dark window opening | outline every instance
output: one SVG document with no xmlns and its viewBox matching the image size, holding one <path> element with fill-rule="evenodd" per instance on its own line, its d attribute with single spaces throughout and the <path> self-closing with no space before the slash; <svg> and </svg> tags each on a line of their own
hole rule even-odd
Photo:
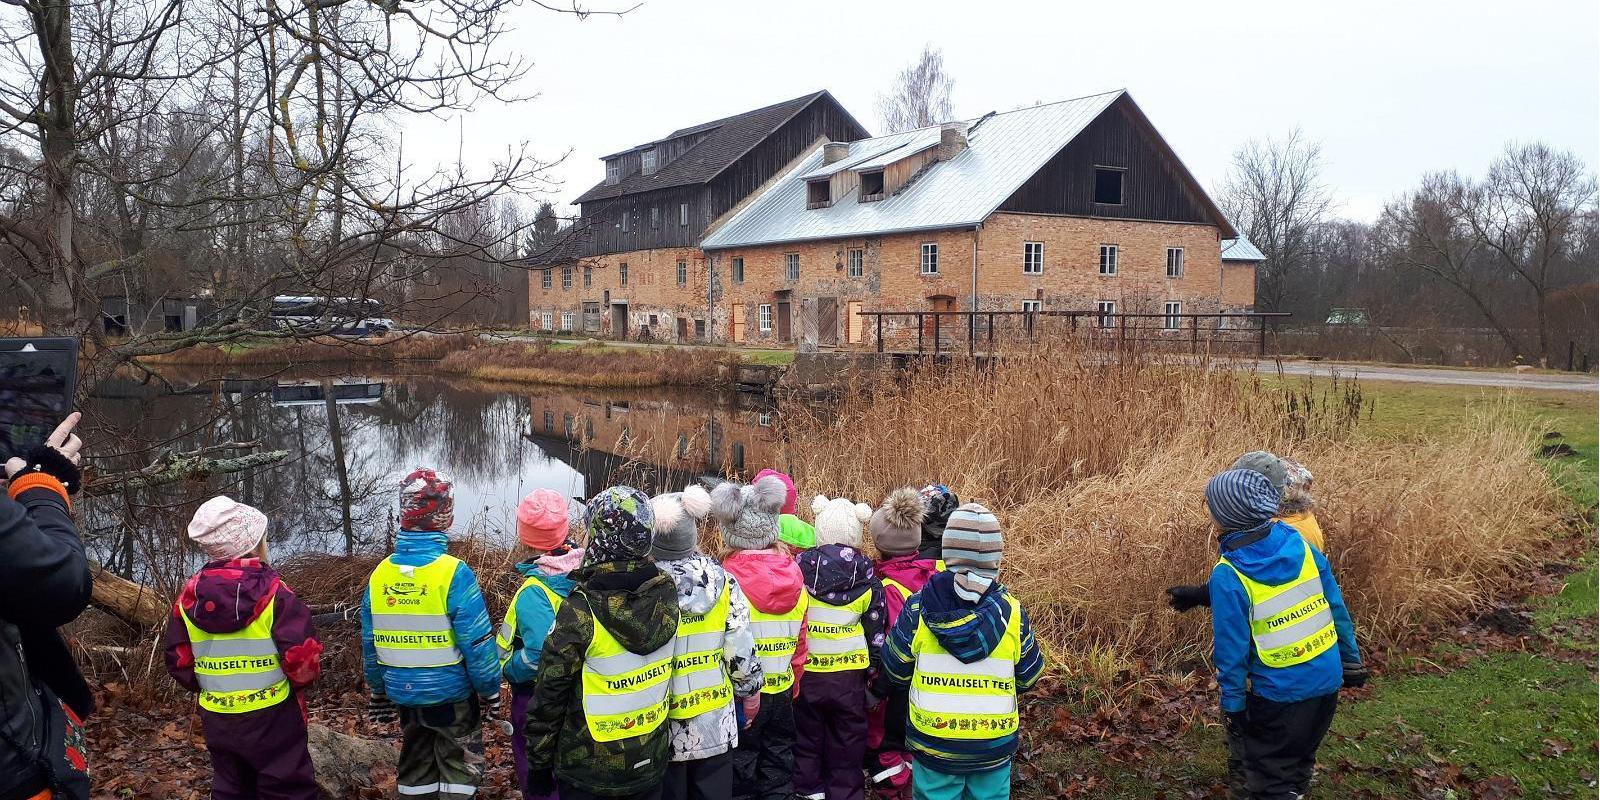
<svg viewBox="0 0 1600 800">
<path fill-rule="evenodd" d="M 1112 168 L 1104 168 L 1096 167 L 1095 172 L 1094 199 L 1095 204 L 1119 205 L 1123 203 L 1123 187 L 1125 170 Z"/>
<path fill-rule="evenodd" d="M 861 201 L 864 202 L 881 199 L 884 192 L 884 174 L 881 170 L 874 172 L 866 172 L 861 174 Z"/>
<path fill-rule="evenodd" d="M 813 209 L 825 207 L 831 204 L 830 181 L 826 180 L 807 181 L 807 209 Z"/>
<path fill-rule="evenodd" d="M 695 339 L 704 339 L 706 332 L 706 322 L 702 319 L 696 319 L 694 323 Z"/>
</svg>

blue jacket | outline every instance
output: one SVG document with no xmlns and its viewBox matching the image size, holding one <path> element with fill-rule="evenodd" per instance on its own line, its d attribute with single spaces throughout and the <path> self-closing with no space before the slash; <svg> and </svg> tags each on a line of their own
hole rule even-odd
<svg viewBox="0 0 1600 800">
<path fill-rule="evenodd" d="M 1256 654 L 1250 630 L 1250 602 L 1246 590 L 1234 570 L 1220 563 L 1213 570 L 1210 585 L 1213 612 L 1214 656 L 1222 710 L 1229 713 L 1244 710 L 1247 691 L 1276 702 L 1295 702 L 1336 692 L 1342 687 L 1342 662 L 1361 663 L 1353 625 L 1330 566 L 1322 553 L 1311 547 L 1311 553 L 1321 577 L 1324 594 L 1329 603 L 1339 645 L 1302 664 L 1274 669 L 1264 665 Z M 1299 574 L 1307 545 L 1294 528 L 1274 520 L 1267 537 L 1227 553 L 1228 561 L 1253 580 L 1270 585 L 1288 583 Z M 1222 536 L 1223 545 L 1246 532 L 1237 532 Z"/>
<path fill-rule="evenodd" d="M 543 643 L 554 624 L 556 612 L 547 595 L 536 587 L 531 587 L 516 598 L 517 630 L 513 631 L 514 650 L 504 667 L 505 679 L 512 684 L 532 685 L 537 677 Z M 567 597 L 576 584 L 568 575 L 547 575 L 530 559 L 517 564 L 516 569 L 525 577 L 534 577 L 561 597 Z"/>
<path fill-rule="evenodd" d="M 362 642 L 365 677 L 371 692 L 386 696 L 398 705 L 413 707 L 467 700 L 474 691 L 485 698 L 498 695 L 501 680 L 496 643 L 484 600 L 473 571 L 462 561 L 453 577 L 447 601 L 447 611 L 464 661 L 450 666 L 406 668 L 386 667 L 378 663 L 373 638 L 369 591 L 363 593 L 361 610 Z M 400 531 L 392 561 L 400 566 L 424 566 L 445 554 L 448 538 L 444 532 Z"/>
<path fill-rule="evenodd" d="M 927 617 L 929 627 L 943 648 L 963 663 L 973 663 L 987 657 L 1003 639 L 1009 620 L 1010 606 L 1004 599 L 1008 591 L 996 583 L 973 605 L 955 594 L 952 572 L 934 573 L 922 590 L 908 599 L 882 651 L 882 672 L 887 683 L 907 687 L 913 678 L 915 658 L 910 648 L 922 618 Z M 965 774 L 991 770 L 1009 763 L 1017 748 L 1016 733 L 993 739 L 951 739 L 926 735 L 908 723 L 905 728 L 906 745 L 917 753 L 918 763 L 927 763 L 932 769 L 948 774 Z M 1018 604 L 1021 620 L 1021 654 L 1015 668 L 1016 692 L 1021 693 L 1032 688 L 1043 673 L 1044 661 L 1027 615 Z"/>
</svg>

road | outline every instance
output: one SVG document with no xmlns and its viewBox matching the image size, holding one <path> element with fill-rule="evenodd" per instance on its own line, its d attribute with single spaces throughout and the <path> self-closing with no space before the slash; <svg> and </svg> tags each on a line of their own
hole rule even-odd
<svg viewBox="0 0 1600 800">
<path fill-rule="evenodd" d="M 1594 375 L 1539 372 L 1517 373 L 1510 371 L 1487 371 L 1441 368 L 1425 368 L 1337 362 L 1285 361 L 1280 363 L 1284 374 L 1327 377 L 1336 372 L 1343 376 L 1352 376 L 1367 380 L 1494 388 L 1516 388 L 1545 391 L 1600 392 L 1600 383 Z M 1277 362 L 1262 360 L 1256 362 L 1257 369 L 1264 373 L 1274 373 L 1280 368 Z"/>
</svg>

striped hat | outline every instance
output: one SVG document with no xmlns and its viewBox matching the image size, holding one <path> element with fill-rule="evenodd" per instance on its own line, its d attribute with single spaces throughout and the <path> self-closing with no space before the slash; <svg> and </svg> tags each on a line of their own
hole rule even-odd
<svg viewBox="0 0 1600 800">
<path fill-rule="evenodd" d="M 955 575 L 954 586 L 958 595 L 969 602 L 977 602 L 997 578 L 1003 555 L 1003 535 L 997 518 L 985 507 L 976 503 L 966 503 L 950 514 L 942 539 L 942 557 L 948 570 Z"/>
<path fill-rule="evenodd" d="M 1205 492 L 1206 506 L 1222 530 L 1229 533 L 1254 529 L 1272 519 L 1277 512 L 1281 494 L 1268 476 L 1250 469 L 1233 469 L 1218 474 L 1208 482 Z"/>
</svg>

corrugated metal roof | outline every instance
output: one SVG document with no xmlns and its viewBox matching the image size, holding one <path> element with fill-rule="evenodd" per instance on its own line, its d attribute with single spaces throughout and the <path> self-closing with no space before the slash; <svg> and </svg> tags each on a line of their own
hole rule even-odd
<svg viewBox="0 0 1600 800">
<path fill-rule="evenodd" d="M 853 168 L 864 171 L 882 169 L 893 163 L 923 152 L 939 144 L 941 132 L 939 128 L 928 128 L 916 130 L 917 135 L 903 145 L 870 157 L 856 164 Z"/>
<path fill-rule="evenodd" d="M 851 146 L 843 158 L 830 164 L 820 164 L 816 169 L 799 176 L 799 180 L 814 180 L 829 177 L 839 172 L 853 168 L 859 163 L 873 158 L 881 154 L 896 150 L 905 144 L 904 133 L 863 141 L 871 143 L 871 146 L 862 146 L 864 142 L 844 143 Z"/>
<path fill-rule="evenodd" d="M 1263 261 L 1267 259 L 1262 252 L 1241 233 L 1236 239 L 1226 239 L 1221 241 L 1222 261 Z"/>
<path fill-rule="evenodd" d="M 702 248 L 709 250 L 781 242 L 865 236 L 896 232 L 977 225 L 1125 92 L 1116 91 L 991 115 L 969 138 L 969 146 L 949 161 L 934 165 L 901 191 L 881 201 L 859 204 L 854 193 L 837 199 L 827 208 L 806 210 L 806 185 L 800 176 L 810 176 L 822 166 L 820 147 L 702 242 Z M 851 143 L 851 152 L 882 154 L 885 145 L 900 147 L 929 136 L 938 141 L 938 126 Z"/>
</svg>

